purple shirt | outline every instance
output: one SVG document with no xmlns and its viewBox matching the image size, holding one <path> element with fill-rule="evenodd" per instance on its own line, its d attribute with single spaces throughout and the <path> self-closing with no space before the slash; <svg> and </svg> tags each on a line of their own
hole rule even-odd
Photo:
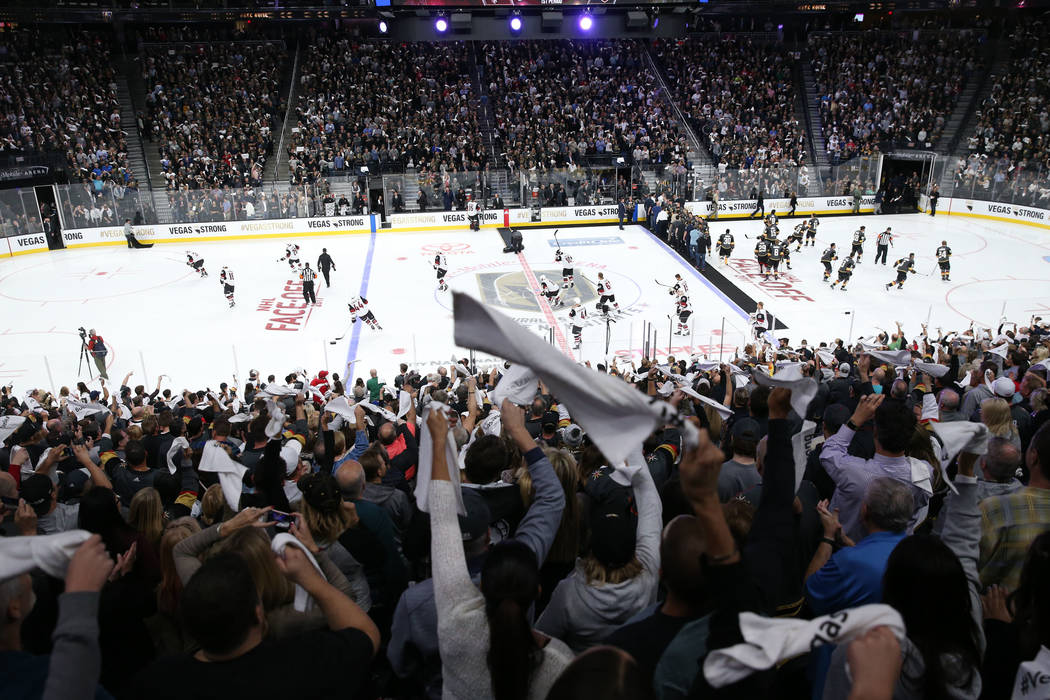
<svg viewBox="0 0 1050 700">
<path fill-rule="evenodd" d="M 847 450 L 855 432 L 844 424 L 838 432 L 825 442 L 820 457 L 820 462 L 837 487 L 829 505 L 831 510 L 839 509 L 839 520 L 846 535 L 856 542 L 863 538 L 866 533 L 861 522 L 861 507 L 869 485 L 876 478 L 889 477 L 912 486 L 915 508 L 907 530 L 909 535 L 918 523 L 920 513 L 924 513 L 931 495 L 913 485 L 911 462 L 907 457 L 889 457 L 877 454 L 870 460 L 848 455 Z"/>
</svg>

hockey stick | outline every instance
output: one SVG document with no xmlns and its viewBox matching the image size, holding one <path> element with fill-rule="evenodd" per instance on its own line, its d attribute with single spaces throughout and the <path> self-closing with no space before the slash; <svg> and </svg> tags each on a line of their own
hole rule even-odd
<svg viewBox="0 0 1050 700">
<path fill-rule="evenodd" d="M 331 345 L 335 345 L 339 341 L 343 339 L 350 331 L 354 324 L 351 324 L 344 332 L 343 334 L 328 343 Z"/>
<path fill-rule="evenodd" d="M 668 288 L 672 288 L 672 285 L 669 285 L 662 283 L 661 284 L 658 280 L 654 279 L 654 282 L 659 285 Z"/>
</svg>

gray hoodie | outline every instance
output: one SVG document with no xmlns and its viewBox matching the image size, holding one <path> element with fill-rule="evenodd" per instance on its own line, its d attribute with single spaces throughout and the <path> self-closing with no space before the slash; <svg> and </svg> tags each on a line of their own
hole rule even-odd
<svg viewBox="0 0 1050 700">
<path fill-rule="evenodd" d="M 538 631 L 563 641 L 576 653 L 601 643 L 606 637 L 640 611 L 656 601 L 660 561 L 659 549 L 661 530 L 661 503 L 648 469 L 642 468 L 634 474 L 632 481 L 638 513 L 635 554 L 644 569 L 638 576 L 617 584 L 589 584 L 582 564 L 578 559 L 575 570 L 558 584 L 547 607 L 534 626 Z"/>
</svg>

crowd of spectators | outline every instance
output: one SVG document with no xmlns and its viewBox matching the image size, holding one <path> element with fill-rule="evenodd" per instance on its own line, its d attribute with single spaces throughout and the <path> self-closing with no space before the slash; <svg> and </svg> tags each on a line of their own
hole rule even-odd
<svg viewBox="0 0 1050 700">
<path fill-rule="evenodd" d="M 512 170 L 538 171 L 582 165 L 586 156 L 621 157 L 646 169 L 685 162 L 688 148 L 667 99 L 643 57 L 643 47 L 630 41 L 584 40 L 485 42 L 480 49 L 483 56 L 483 78 L 494 117 L 493 134 L 497 153 Z"/>
<path fill-rule="evenodd" d="M 962 31 L 890 33 L 875 30 L 861 33 L 830 33 L 811 36 L 808 43 L 825 141 L 829 157 L 833 163 L 895 147 L 930 150 L 936 144 L 963 88 L 984 65 L 983 45 L 976 32 Z"/>
<path fill-rule="evenodd" d="M 145 137 L 158 144 L 161 170 L 168 190 L 202 190 L 214 187 L 237 188 L 261 185 L 268 159 L 273 153 L 282 104 L 280 86 L 281 70 L 287 55 L 282 42 L 238 42 L 145 44 L 141 58 L 141 74 L 146 90 L 143 130 Z"/>
<path fill-rule="evenodd" d="M 744 196 L 753 188 L 761 189 L 769 196 L 786 191 L 807 192 L 798 182 L 802 176 L 799 167 L 807 164 L 805 130 L 795 117 L 798 98 L 793 74 L 794 56 L 779 44 L 754 42 L 750 39 L 730 36 L 715 40 L 704 38 L 655 41 L 654 50 L 665 70 L 676 101 L 709 152 L 719 171 L 717 186 L 721 197 L 730 199 Z"/>
<path fill-rule="evenodd" d="M 377 174 L 385 168 L 400 171 L 406 166 L 430 172 L 481 170 L 488 159 L 478 121 L 478 90 L 470 74 L 467 45 L 462 42 L 376 42 L 347 38 L 320 37 L 304 50 L 295 107 L 296 124 L 288 138 L 289 167 L 293 183 L 309 182 L 328 173 L 348 171 L 356 175 L 362 166 Z"/>
<path fill-rule="evenodd" d="M 294 370 L 282 378 L 252 372 L 243 388 L 211 378 L 215 390 L 175 390 L 100 381 L 63 387 L 57 396 L 33 387 L 0 387 L 0 610 L 0 674 L 10 697 L 88 697 L 100 687 L 117 697 L 225 696 L 234 692 L 320 697 L 637 698 L 726 697 L 1005 698 L 1027 678 L 1045 675 L 1050 499 L 1049 325 L 1036 318 L 1031 324 L 930 335 L 880 332 L 857 342 L 755 341 L 724 365 L 699 356 L 626 366 L 532 367 L 545 381 L 509 389 L 520 405 L 501 399 L 504 364 L 475 368 L 466 360 L 422 374 L 402 364 L 398 375 L 343 383 L 338 374 Z M 621 465 L 604 456 L 613 449 L 634 455 Z"/>
<path fill-rule="evenodd" d="M 984 99 L 976 115 L 977 125 L 967 144 L 968 157 L 960 162 L 955 173 L 955 187 L 960 196 L 1033 205 L 1041 207 L 1050 206 L 1050 151 L 1047 144 L 1050 131 L 1050 101 L 1047 87 L 1050 83 L 1050 58 L 1045 51 L 1050 32 L 1042 21 L 1019 27 L 1010 38 L 1011 60 L 1005 72 L 994 79 L 989 96 Z"/>
<path fill-rule="evenodd" d="M 135 178 L 127 163 L 126 125 L 122 125 L 117 90 L 118 70 L 113 60 L 110 42 L 102 32 L 26 29 L 6 29 L 0 36 L 0 153 L 53 152 L 64 154 L 72 179 L 90 184 L 96 194 L 113 187 L 133 185 Z"/>
</svg>

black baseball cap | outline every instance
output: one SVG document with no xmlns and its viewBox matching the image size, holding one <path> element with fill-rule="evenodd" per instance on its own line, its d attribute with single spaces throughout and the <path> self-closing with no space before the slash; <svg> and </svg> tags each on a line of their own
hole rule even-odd
<svg viewBox="0 0 1050 700">
<path fill-rule="evenodd" d="M 50 507 L 50 502 L 53 486 L 51 480 L 47 475 L 36 473 L 22 479 L 20 491 L 20 497 L 33 508 L 39 518 L 46 515 Z"/>
</svg>

